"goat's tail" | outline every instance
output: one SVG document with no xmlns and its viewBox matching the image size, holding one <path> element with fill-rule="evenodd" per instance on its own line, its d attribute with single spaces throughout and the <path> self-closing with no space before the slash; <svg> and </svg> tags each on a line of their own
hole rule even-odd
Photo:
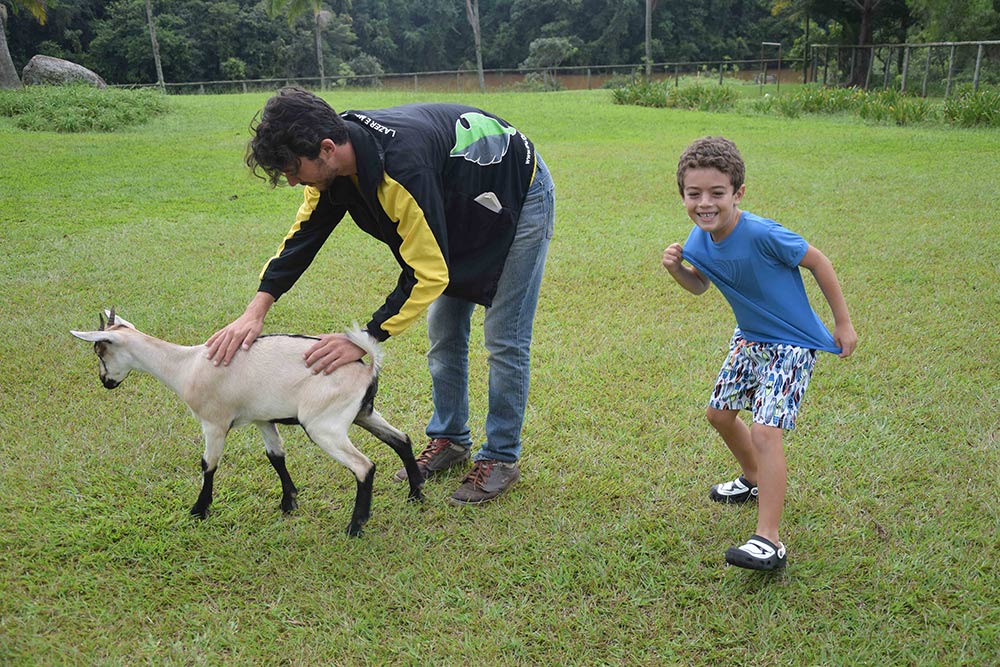
<svg viewBox="0 0 1000 667">
<path fill-rule="evenodd" d="M 351 329 L 344 332 L 350 341 L 364 350 L 369 356 L 373 377 L 377 377 L 381 370 L 383 354 L 380 344 L 366 332 L 360 329 L 358 324 L 354 323 Z"/>
</svg>

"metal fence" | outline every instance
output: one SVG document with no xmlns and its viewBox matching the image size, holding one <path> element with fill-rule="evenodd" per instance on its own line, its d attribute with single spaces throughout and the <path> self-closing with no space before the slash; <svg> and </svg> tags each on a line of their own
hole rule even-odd
<svg viewBox="0 0 1000 667">
<path fill-rule="evenodd" d="M 506 90 L 597 89 L 643 80 L 672 81 L 674 85 L 691 78 L 707 82 L 757 85 L 763 93 L 765 86 L 774 86 L 778 91 L 783 83 L 820 83 L 826 86 L 856 85 L 865 89 L 892 88 L 907 92 L 948 97 L 958 84 L 967 84 L 977 91 L 983 84 L 1000 84 L 1000 41 L 944 42 L 920 44 L 881 44 L 862 47 L 824 44 L 810 45 L 807 58 L 783 58 L 781 43 L 761 42 L 760 58 L 736 60 L 731 59 L 640 64 L 580 66 L 543 69 L 491 69 L 484 72 L 485 93 Z M 165 83 L 166 92 L 179 94 L 230 93 L 273 90 L 282 86 L 296 84 L 316 90 L 330 90 L 346 87 L 363 87 L 421 92 L 453 92 L 465 94 L 481 92 L 477 70 L 463 69 L 441 71 L 319 77 L 300 77 Z"/>
<path fill-rule="evenodd" d="M 821 44 L 811 46 L 812 79 L 826 85 L 856 85 L 865 89 L 878 88 L 917 92 L 922 96 L 935 95 L 949 97 L 957 84 L 968 84 L 977 92 L 982 84 L 1000 84 L 1000 41 L 944 42 L 913 44 L 881 44 L 865 46 L 852 46 Z"/>
</svg>

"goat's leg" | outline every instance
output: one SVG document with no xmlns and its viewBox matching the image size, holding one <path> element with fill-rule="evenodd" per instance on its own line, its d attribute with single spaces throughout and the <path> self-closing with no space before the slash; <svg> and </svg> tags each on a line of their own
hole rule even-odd
<svg viewBox="0 0 1000 667">
<path fill-rule="evenodd" d="M 347 424 L 340 425 L 318 426 L 312 424 L 303 426 L 308 436 L 333 458 L 351 470 L 357 481 L 357 491 L 351 520 L 346 529 L 348 535 L 354 537 L 361 536 L 363 526 L 369 519 L 370 513 L 375 465 L 351 443 L 347 435 Z"/>
<path fill-rule="evenodd" d="M 418 468 L 412 449 L 412 444 L 408 436 L 391 425 L 376 410 L 363 411 L 355 418 L 355 423 L 372 434 L 393 449 L 401 459 L 409 482 L 409 492 L 408 499 L 412 501 L 423 500 L 421 488 L 424 481 L 423 477 Z"/>
<path fill-rule="evenodd" d="M 263 421 L 255 422 L 265 442 L 266 455 L 279 477 L 282 488 L 282 497 L 280 506 L 283 513 L 287 514 L 297 509 L 297 496 L 298 490 L 292 481 L 286 467 L 285 460 L 285 452 L 283 448 L 281 438 L 274 423 Z"/>
<path fill-rule="evenodd" d="M 205 447 L 201 465 L 203 473 L 203 485 L 197 500 L 190 510 L 191 515 L 203 519 L 207 518 L 209 506 L 212 502 L 213 492 L 214 475 L 221 457 L 228 429 L 213 424 L 203 423 L 202 428 L 205 440 Z"/>
</svg>

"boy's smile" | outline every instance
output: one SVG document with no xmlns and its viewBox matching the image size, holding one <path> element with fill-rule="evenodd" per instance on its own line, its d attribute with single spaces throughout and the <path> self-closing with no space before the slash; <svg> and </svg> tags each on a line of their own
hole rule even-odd
<svg viewBox="0 0 1000 667">
<path fill-rule="evenodd" d="M 745 185 L 734 191 L 732 183 L 728 175 L 715 168 L 697 168 L 688 170 L 684 175 L 683 201 L 689 216 L 696 225 L 704 231 L 709 233 L 715 242 L 719 242 L 729 235 L 739 219 L 740 213 L 738 206 L 745 191 Z"/>
</svg>

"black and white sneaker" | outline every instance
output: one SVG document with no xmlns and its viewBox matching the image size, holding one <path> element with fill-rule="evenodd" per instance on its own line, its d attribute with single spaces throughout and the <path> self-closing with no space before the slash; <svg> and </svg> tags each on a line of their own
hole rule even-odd
<svg viewBox="0 0 1000 667">
<path fill-rule="evenodd" d="M 786 547 L 780 542 L 776 545 L 767 539 L 755 534 L 742 546 L 729 548 L 725 554 L 726 561 L 731 565 L 750 569 L 767 571 L 785 567 L 787 559 Z"/>
<path fill-rule="evenodd" d="M 720 484 L 713 485 L 710 492 L 710 497 L 713 501 L 723 503 L 737 503 L 741 504 L 756 499 L 758 495 L 758 487 L 750 482 L 742 475 L 733 481 Z"/>
</svg>

